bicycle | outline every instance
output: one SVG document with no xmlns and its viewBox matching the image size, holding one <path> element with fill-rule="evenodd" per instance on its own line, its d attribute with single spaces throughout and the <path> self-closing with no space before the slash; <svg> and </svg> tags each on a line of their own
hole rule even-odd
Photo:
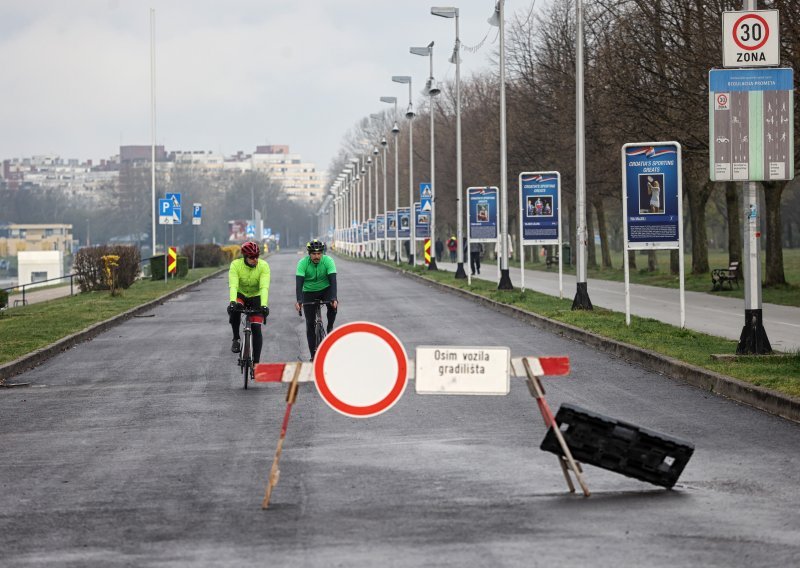
<svg viewBox="0 0 800 568">
<path fill-rule="evenodd" d="M 239 354 L 238 360 L 238 364 L 243 374 L 244 385 L 244 389 L 248 389 L 248 380 L 252 381 L 255 380 L 255 372 L 252 354 L 252 344 L 251 337 L 252 333 L 251 326 L 251 316 L 258 315 L 263 317 L 263 312 L 259 309 L 240 308 L 238 311 L 244 315 L 243 322 L 243 340 Z"/>
<path fill-rule="evenodd" d="M 321 305 L 330 305 L 334 302 L 326 300 L 315 300 L 312 302 L 305 302 L 301 303 L 301 308 L 298 312 L 299 317 L 302 317 L 302 306 L 315 306 L 315 322 L 314 326 L 315 336 L 315 345 L 314 352 L 315 352 L 326 336 L 326 329 L 322 320 Z"/>
</svg>

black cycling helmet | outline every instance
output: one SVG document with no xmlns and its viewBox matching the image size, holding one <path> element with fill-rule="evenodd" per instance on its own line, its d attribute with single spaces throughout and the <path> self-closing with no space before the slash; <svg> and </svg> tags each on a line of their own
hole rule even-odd
<svg viewBox="0 0 800 568">
<path fill-rule="evenodd" d="M 325 243 L 318 239 L 314 239 L 308 242 L 306 246 L 308 253 L 317 252 L 325 252 Z"/>
</svg>

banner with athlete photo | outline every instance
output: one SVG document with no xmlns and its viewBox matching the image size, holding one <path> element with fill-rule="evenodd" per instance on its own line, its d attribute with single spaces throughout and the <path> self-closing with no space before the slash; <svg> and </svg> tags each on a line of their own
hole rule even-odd
<svg viewBox="0 0 800 568">
<path fill-rule="evenodd" d="M 374 218 L 368 219 L 367 223 L 368 227 L 368 240 L 374 241 L 376 237 L 376 222 Z"/>
<path fill-rule="evenodd" d="M 411 229 L 410 208 L 408 207 L 400 207 L 397 211 L 399 238 L 409 238 Z"/>
<path fill-rule="evenodd" d="M 560 174 L 556 172 L 522 172 L 519 177 L 519 182 L 521 201 L 522 237 L 523 244 L 557 245 L 559 241 L 560 225 Z"/>
<path fill-rule="evenodd" d="M 385 232 L 385 228 L 384 215 L 376 215 L 376 235 L 378 239 L 385 239 L 386 235 Z"/>
<path fill-rule="evenodd" d="M 499 191 L 497 187 L 470 187 L 467 191 L 469 230 L 469 242 L 493 242 L 497 240 L 498 232 L 498 195 Z"/>
<path fill-rule="evenodd" d="M 392 238 L 396 238 L 397 234 L 397 217 L 395 211 L 388 211 L 386 215 L 387 221 L 387 237 Z"/>
<path fill-rule="evenodd" d="M 623 201 L 625 226 L 628 248 L 633 249 L 667 249 L 678 248 L 680 236 L 681 204 L 681 146 L 675 142 L 661 142 L 659 143 L 639 143 L 625 144 L 622 149 L 623 173 Z"/>
<path fill-rule="evenodd" d="M 414 202 L 415 212 L 415 218 L 416 222 L 415 229 L 415 240 L 419 241 L 423 241 L 429 238 L 430 234 L 430 211 L 422 211 L 420 202 Z"/>
</svg>

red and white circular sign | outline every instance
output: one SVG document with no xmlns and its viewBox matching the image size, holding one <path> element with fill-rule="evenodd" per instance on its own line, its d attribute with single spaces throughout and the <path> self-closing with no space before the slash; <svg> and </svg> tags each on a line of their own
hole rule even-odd
<svg viewBox="0 0 800 568">
<path fill-rule="evenodd" d="M 315 384 L 320 395 L 331 408 L 347 416 L 361 418 L 376 416 L 391 408 L 401 398 L 407 383 L 407 356 L 403 345 L 391 331 L 379 325 L 368 322 L 354 322 L 343 325 L 331 332 L 323 341 L 317 351 L 314 362 Z"/>
<path fill-rule="evenodd" d="M 744 50 L 751 51 L 763 48 L 770 36 L 770 27 L 765 18 L 758 14 L 754 13 L 747 13 L 737 19 L 734 24 L 732 33 L 733 39 L 737 46 Z"/>
</svg>

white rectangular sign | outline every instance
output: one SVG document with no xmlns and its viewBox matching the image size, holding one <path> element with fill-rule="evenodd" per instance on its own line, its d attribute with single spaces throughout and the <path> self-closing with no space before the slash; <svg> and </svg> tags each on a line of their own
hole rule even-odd
<svg viewBox="0 0 800 568">
<path fill-rule="evenodd" d="M 723 66 L 729 68 L 760 67 L 776 67 L 780 65 L 779 16 L 778 10 L 763 10 L 759 11 L 739 11 L 723 13 Z"/>
<path fill-rule="evenodd" d="M 506 347 L 424 346 L 419 346 L 416 350 L 415 376 L 416 380 L 416 393 L 421 394 L 507 395 L 510 389 L 510 349 Z"/>
</svg>

